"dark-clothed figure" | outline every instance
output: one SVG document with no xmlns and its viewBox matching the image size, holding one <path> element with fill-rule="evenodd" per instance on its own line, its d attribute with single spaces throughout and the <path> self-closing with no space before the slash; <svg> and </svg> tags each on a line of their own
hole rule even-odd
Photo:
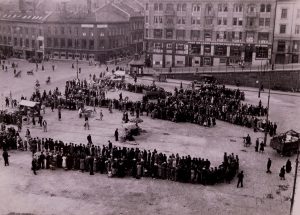
<svg viewBox="0 0 300 215">
<path fill-rule="evenodd" d="M 9 162 L 8 158 L 9 156 L 7 151 L 5 149 L 3 152 L 3 156 L 2 154 L 4 160 L 4 164 L 5 166 L 9 166 Z"/>
<path fill-rule="evenodd" d="M 116 129 L 115 132 L 114 137 L 115 135 L 115 141 L 118 141 L 118 135 L 119 137 L 118 129 Z"/>
<path fill-rule="evenodd" d="M 292 169 L 291 161 L 288 159 L 286 163 L 286 173 L 290 173 Z"/>
<path fill-rule="evenodd" d="M 242 188 L 243 186 L 243 181 L 244 175 L 242 170 L 238 175 L 238 177 L 237 175 L 238 179 L 237 187 L 238 189 L 240 184 Z"/>
<path fill-rule="evenodd" d="M 283 166 L 280 171 L 279 176 L 280 176 L 280 180 L 285 180 L 285 166 Z"/>
<path fill-rule="evenodd" d="M 270 158 L 268 158 L 267 167 L 267 171 L 265 172 L 270 173 L 272 172 L 270 170 L 272 162 Z"/>
<path fill-rule="evenodd" d="M 36 175 L 37 175 L 36 171 L 37 167 L 36 160 L 34 157 L 32 160 L 32 168 L 31 168 L 35 176 Z"/>
</svg>

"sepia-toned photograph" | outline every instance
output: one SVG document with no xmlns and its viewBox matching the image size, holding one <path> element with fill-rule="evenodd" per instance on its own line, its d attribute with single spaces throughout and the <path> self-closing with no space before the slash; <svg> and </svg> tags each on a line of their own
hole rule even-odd
<svg viewBox="0 0 300 215">
<path fill-rule="evenodd" d="M 300 144 L 300 0 L 24 0 L 0 0 L 0 215 L 300 215 L 300 168 L 299 164 Z"/>
</svg>

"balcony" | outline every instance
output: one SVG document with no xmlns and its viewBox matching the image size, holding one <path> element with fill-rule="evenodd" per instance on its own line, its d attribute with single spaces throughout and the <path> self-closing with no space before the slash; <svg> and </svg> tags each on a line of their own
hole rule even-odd
<svg viewBox="0 0 300 215">
<path fill-rule="evenodd" d="M 173 22 L 171 23 L 165 23 L 165 26 L 164 24 L 165 28 L 175 28 L 175 24 Z"/>
<path fill-rule="evenodd" d="M 257 17 L 258 15 L 258 13 L 256 12 L 247 12 L 246 15 L 248 17 Z"/>
<path fill-rule="evenodd" d="M 176 14 L 175 10 L 165 10 L 164 12 L 164 16 L 176 16 Z"/>
<path fill-rule="evenodd" d="M 205 15 L 205 17 L 209 17 L 214 18 L 215 16 L 215 12 L 213 11 L 209 11 L 211 12 L 206 12 Z"/>
<path fill-rule="evenodd" d="M 246 25 L 245 28 L 246 31 L 256 31 L 258 28 L 258 26 L 256 25 Z"/>
</svg>

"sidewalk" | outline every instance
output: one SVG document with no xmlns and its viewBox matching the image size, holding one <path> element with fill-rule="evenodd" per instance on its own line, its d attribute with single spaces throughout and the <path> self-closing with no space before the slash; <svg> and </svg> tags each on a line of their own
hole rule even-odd
<svg viewBox="0 0 300 215">
<path fill-rule="evenodd" d="M 256 92 L 258 93 L 258 89 L 257 88 L 245 87 L 241 86 L 239 87 L 231 85 L 226 85 L 227 88 L 234 89 L 240 89 L 241 91 Z M 289 96 L 293 96 L 300 97 L 300 93 L 296 92 L 285 92 L 273 90 L 271 90 L 271 94 L 284 95 Z M 181 83 L 184 85 L 190 85 L 191 83 L 191 81 L 182 80 L 174 79 L 167 79 L 167 83 L 171 83 L 180 85 Z M 140 79 L 148 81 L 153 81 L 153 78 L 148 76 L 144 76 L 141 78 Z M 268 89 L 266 89 L 260 94 L 266 94 L 268 93 Z"/>
</svg>

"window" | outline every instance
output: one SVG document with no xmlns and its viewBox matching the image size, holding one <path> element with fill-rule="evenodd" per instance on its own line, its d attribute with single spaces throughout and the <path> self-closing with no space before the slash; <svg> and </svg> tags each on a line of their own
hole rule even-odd
<svg viewBox="0 0 300 215">
<path fill-rule="evenodd" d="M 205 20 L 205 24 L 208 25 L 212 25 L 213 21 L 214 20 L 210 18 L 206 18 Z"/>
<path fill-rule="evenodd" d="M 243 10 L 243 8 L 241 4 L 235 4 L 233 8 L 233 12 L 242 12 Z"/>
<path fill-rule="evenodd" d="M 239 18 L 238 23 L 239 26 L 243 26 L 243 19 L 241 18 Z"/>
<path fill-rule="evenodd" d="M 281 24 L 280 27 L 280 34 L 285 34 L 286 32 L 286 25 L 285 24 Z"/>
<path fill-rule="evenodd" d="M 265 8 L 265 4 L 261 4 L 260 11 L 261 12 L 265 12 L 266 6 Z"/>
<path fill-rule="evenodd" d="M 264 18 L 259 18 L 259 26 L 264 26 Z"/>
<path fill-rule="evenodd" d="M 297 13 L 296 17 L 299 18 L 300 18 L 300 9 L 297 9 Z"/>
<path fill-rule="evenodd" d="M 278 41 L 277 50 L 279 52 L 285 52 L 285 48 L 286 44 L 285 46 L 285 41 Z"/>
<path fill-rule="evenodd" d="M 259 43 L 267 43 L 269 40 L 269 33 L 259 32 L 258 35 L 258 39 Z"/>
<path fill-rule="evenodd" d="M 162 29 L 154 29 L 154 38 L 162 38 Z"/>
<path fill-rule="evenodd" d="M 209 15 L 213 15 L 213 10 L 212 5 L 208 4 L 207 6 L 206 4 L 206 12 L 205 10 L 206 13 L 204 14 Z"/>
<path fill-rule="evenodd" d="M 94 40 L 89 40 L 89 49 L 94 49 Z"/>
<path fill-rule="evenodd" d="M 281 18 L 283 19 L 287 18 L 287 9 L 282 9 L 281 12 Z"/>
<path fill-rule="evenodd" d="M 254 5 L 250 5 L 249 7 L 248 5 L 248 12 L 252 13 L 257 11 L 256 10 L 256 9 Z"/>
<path fill-rule="evenodd" d="M 193 5 L 193 12 L 200 12 L 200 5 Z"/>
<path fill-rule="evenodd" d="M 86 39 L 82 39 L 81 42 L 81 47 L 82 49 L 86 49 L 87 45 L 87 43 Z"/>
<path fill-rule="evenodd" d="M 14 46 L 17 46 L 18 45 L 18 41 L 17 38 L 14 38 Z"/>
<path fill-rule="evenodd" d="M 56 38 L 54 38 L 54 47 L 58 47 L 58 39 Z"/>
<path fill-rule="evenodd" d="M 269 12 L 267 13 L 271 12 L 271 4 L 267 4 L 266 8 L 266 12 Z"/>
<path fill-rule="evenodd" d="M 162 16 L 159 16 L 159 23 L 163 23 L 163 19 Z"/>
<path fill-rule="evenodd" d="M 47 38 L 47 45 L 48 47 L 52 47 L 52 38 Z"/>
<path fill-rule="evenodd" d="M 172 39 L 173 37 L 173 30 L 171 29 L 166 29 L 166 38 L 168 39 Z"/>
<path fill-rule="evenodd" d="M 218 4 L 218 11 L 221 12 L 222 12 L 222 4 Z"/>
<path fill-rule="evenodd" d="M 147 2 L 145 7 L 147 7 L 144 9 L 148 10 L 149 8 L 149 4 Z"/>
<path fill-rule="evenodd" d="M 166 7 L 166 10 L 169 11 L 170 11 L 174 10 L 174 7 L 172 3 L 168 3 Z"/>
<path fill-rule="evenodd" d="M 200 39 L 200 30 L 191 30 L 191 36 L 192 40 L 199 39 Z"/>
<path fill-rule="evenodd" d="M 211 41 L 212 37 L 212 32 L 210 31 L 205 31 L 204 34 L 204 40 L 207 41 Z"/>
<path fill-rule="evenodd" d="M 270 18 L 266 18 L 265 21 L 265 26 L 269 27 L 270 25 Z"/>
<path fill-rule="evenodd" d="M 31 44 L 33 45 L 30 47 L 35 48 L 35 40 L 32 40 Z"/>
<path fill-rule="evenodd" d="M 147 16 L 145 16 L 145 23 L 148 23 L 149 21 L 149 17 Z"/>
<path fill-rule="evenodd" d="M 163 4 L 161 2 L 159 5 L 159 11 L 163 11 Z"/>
<path fill-rule="evenodd" d="M 72 48 L 73 43 L 72 45 L 72 39 L 68 39 L 68 43 L 66 44 L 68 44 L 68 48 Z"/>
<path fill-rule="evenodd" d="M 201 45 L 195 44 L 191 44 L 191 49 L 190 50 L 191 54 L 200 54 L 201 52 Z"/>
<path fill-rule="evenodd" d="M 227 25 L 227 18 L 223 18 L 223 25 Z"/>
<path fill-rule="evenodd" d="M 158 11 L 159 8 L 157 7 L 159 7 L 157 3 L 155 3 L 154 6 L 154 10 L 157 11 Z"/>
<path fill-rule="evenodd" d="M 218 25 L 222 25 L 222 18 L 218 18 Z"/>
<path fill-rule="evenodd" d="M 61 27 L 61 33 L 63 36 L 64 32 L 64 27 Z"/>
<path fill-rule="evenodd" d="M 185 30 L 176 30 L 176 39 L 185 39 Z"/>
<path fill-rule="evenodd" d="M 182 7 L 182 11 L 186 11 L 186 4 L 183 4 Z"/>
<path fill-rule="evenodd" d="M 268 58 L 268 47 L 256 47 L 256 58 Z"/>
<path fill-rule="evenodd" d="M 295 28 L 295 34 L 298 34 L 296 35 L 300 34 L 300 25 L 296 25 Z"/>
<path fill-rule="evenodd" d="M 223 45 L 216 45 L 215 48 L 215 55 L 218 56 L 226 56 L 227 52 L 227 46 Z"/>
<path fill-rule="evenodd" d="M 61 38 L 60 42 L 60 46 L 63 47 L 65 47 L 65 39 L 63 38 Z"/>
<path fill-rule="evenodd" d="M 238 19 L 234 17 L 233 20 L 233 25 L 236 26 L 238 21 Z"/>
<path fill-rule="evenodd" d="M 158 23 L 158 16 L 154 16 L 154 23 Z"/>
</svg>

